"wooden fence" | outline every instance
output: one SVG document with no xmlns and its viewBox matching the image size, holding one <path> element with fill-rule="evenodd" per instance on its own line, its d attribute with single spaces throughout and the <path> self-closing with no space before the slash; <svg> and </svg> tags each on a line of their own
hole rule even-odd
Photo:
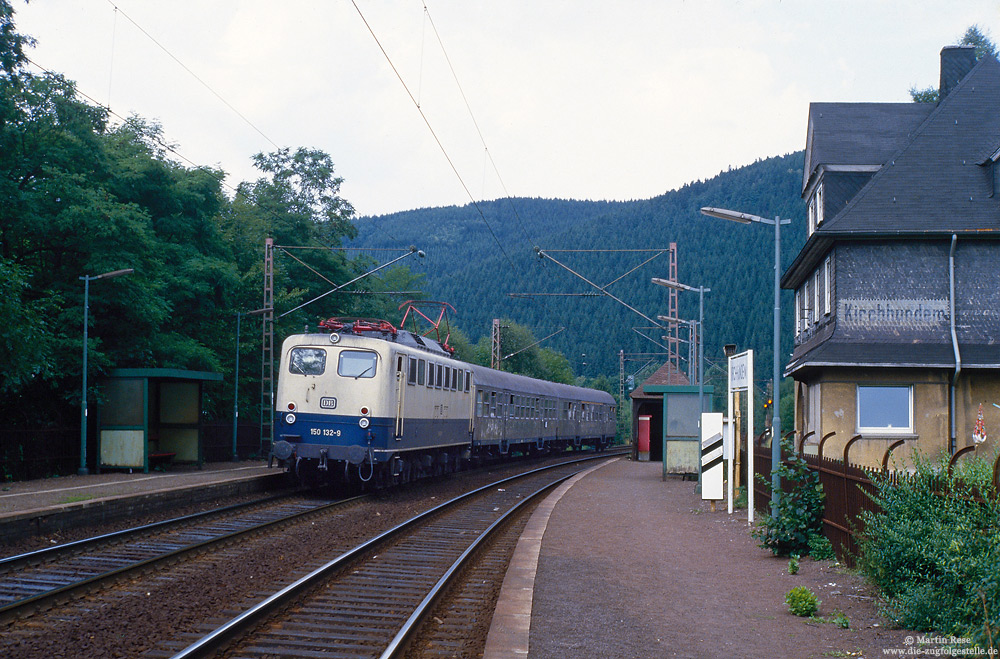
<svg viewBox="0 0 1000 659">
<path fill-rule="evenodd" d="M 858 554 L 860 536 L 864 533 L 864 512 L 878 513 L 881 509 L 872 498 L 877 489 L 871 478 L 872 471 L 880 471 L 890 479 L 891 484 L 909 476 L 908 472 L 887 471 L 892 451 L 905 443 L 901 439 L 889 446 L 882 459 L 881 470 L 861 467 L 850 462 L 850 449 L 862 436 L 856 435 L 847 442 L 840 458 L 824 456 L 824 444 L 835 433 L 830 433 L 821 439 L 816 456 L 804 454 L 803 449 L 806 437 L 799 440 L 796 449 L 809 468 L 817 472 L 825 495 L 825 504 L 823 518 L 823 533 L 831 542 L 839 559 L 852 567 Z M 754 478 L 755 506 L 762 514 L 770 514 L 771 482 L 771 449 L 760 445 L 758 440 L 754 447 L 754 469 L 759 478 Z M 1000 491 L 1000 455 L 993 465 L 994 492 Z M 975 448 L 968 447 L 954 453 L 947 468 L 950 473 L 958 459 Z M 790 491 L 794 484 L 782 482 L 782 491 Z M 788 455 L 782 451 L 782 461 Z"/>
</svg>

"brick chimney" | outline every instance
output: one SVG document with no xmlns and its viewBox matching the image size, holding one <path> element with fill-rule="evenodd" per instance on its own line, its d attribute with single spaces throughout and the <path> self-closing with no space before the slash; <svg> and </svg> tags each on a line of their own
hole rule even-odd
<svg viewBox="0 0 1000 659">
<path fill-rule="evenodd" d="M 972 69 L 976 61 L 975 46 L 957 45 L 944 47 L 941 51 L 940 58 L 941 65 L 940 69 L 939 100 L 943 100 L 950 92 Z"/>
</svg>

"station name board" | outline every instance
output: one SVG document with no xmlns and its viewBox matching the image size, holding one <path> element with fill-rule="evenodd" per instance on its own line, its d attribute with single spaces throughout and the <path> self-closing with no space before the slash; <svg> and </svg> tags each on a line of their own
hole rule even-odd
<svg viewBox="0 0 1000 659">
<path fill-rule="evenodd" d="M 929 328 L 939 326 L 949 321 L 949 306 L 947 300 L 933 299 L 905 299 L 883 300 L 859 299 L 841 299 L 839 307 L 839 317 L 847 325 L 861 327 L 879 326 L 884 327 L 901 327 L 905 326 Z"/>
</svg>

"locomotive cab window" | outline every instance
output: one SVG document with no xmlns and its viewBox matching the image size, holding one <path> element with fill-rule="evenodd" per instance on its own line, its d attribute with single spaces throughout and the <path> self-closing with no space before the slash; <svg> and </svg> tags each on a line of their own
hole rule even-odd
<svg viewBox="0 0 1000 659">
<path fill-rule="evenodd" d="M 338 366 L 338 375 L 345 377 L 362 378 L 374 378 L 376 373 L 377 358 L 377 354 L 372 352 L 352 350 L 343 350 L 340 354 Z"/>
<path fill-rule="evenodd" d="M 425 385 L 425 380 L 426 362 L 422 359 L 418 359 L 416 371 L 417 375 L 417 385 Z"/>
<path fill-rule="evenodd" d="M 326 356 L 326 350 L 318 348 L 308 348 L 301 347 L 297 348 L 293 348 L 290 352 L 288 369 L 290 373 L 302 375 L 307 375 L 316 376 L 321 375 L 325 372 Z"/>
<path fill-rule="evenodd" d="M 408 364 L 407 383 L 414 386 L 417 382 L 417 359 L 413 357 L 408 357 Z"/>
</svg>

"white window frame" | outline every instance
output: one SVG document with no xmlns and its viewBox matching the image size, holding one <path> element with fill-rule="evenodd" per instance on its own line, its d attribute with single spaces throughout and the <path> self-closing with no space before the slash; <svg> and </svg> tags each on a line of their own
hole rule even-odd
<svg viewBox="0 0 1000 659">
<path fill-rule="evenodd" d="M 813 301 L 814 305 L 813 320 L 813 324 L 818 324 L 820 320 L 820 308 L 819 304 L 820 296 L 820 273 L 818 269 L 814 272 L 813 283 Z"/>
<path fill-rule="evenodd" d="M 816 230 L 816 197 L 811 197 L 807 206 L 807 210 L 808 222 L 807 226 L 808 230 L 808 235 L 810 235 Z"/>
<path fill-rule="evenodd" d="M 831 272 L 832 264 L 831 257 L 827 256 L 824 262 L 824 266 L 823 270 L 824 274 L 824 315 L 830 315 L 832 310 L 831 277 Z"/>
<path fill-rule="evenodd" d="M 795 290 L 795 332 L 796 338 L 801 332 L 801 292 L 801 288 Z"/>
<path fill-rule="evenodd" d="M 823 183 L 818 183 L 815 195 L 816 202 L 815 221 L 816 229 L 820 226 L 824 220 L 824 198 Z"/>
<path fill-rule="evenodd" d="M 913 386 L 900 384 L 857 384 L 856 389 L 856 425 L 858 433 L 870 435 L 914 435 L 914 415 Z M 908 418 L 907 427 L 881 426 L 862 426 L 862 389 L 876 389 L 874 388 L 895 389 L 907 389 Z"/>
</svg>

